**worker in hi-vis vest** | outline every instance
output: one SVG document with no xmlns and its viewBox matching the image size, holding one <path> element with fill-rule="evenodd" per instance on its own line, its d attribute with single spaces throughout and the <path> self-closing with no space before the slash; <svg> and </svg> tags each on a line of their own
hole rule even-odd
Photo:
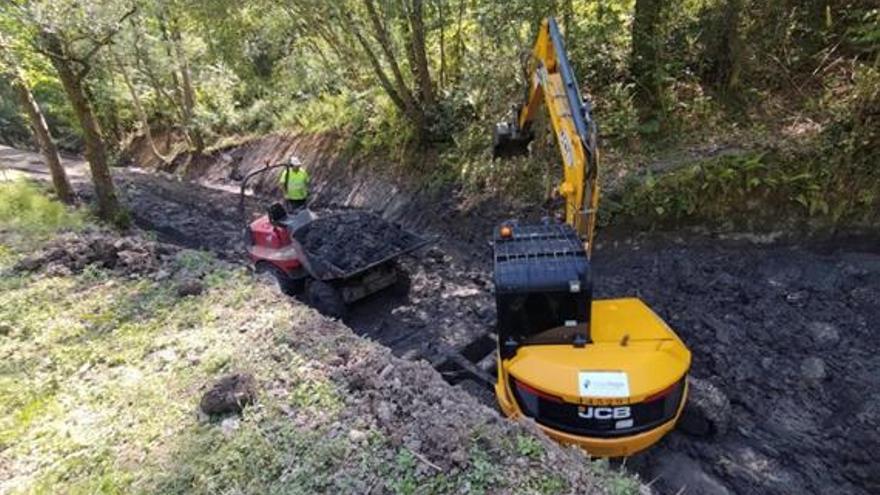
<svg viewBox="0 0 880 495">
<path fill-rule="evenodd" d="M 302 163 L 299 158 L 292 155 L 289 159 L 289 165 L 283 169 L 279 177 L 279 182 L 285 198 L 286 206 L 289 212 L 295 212 L 305 207 L 308 199 L 310 178 L 308 173 L 302 167 Z"/>
</svg>

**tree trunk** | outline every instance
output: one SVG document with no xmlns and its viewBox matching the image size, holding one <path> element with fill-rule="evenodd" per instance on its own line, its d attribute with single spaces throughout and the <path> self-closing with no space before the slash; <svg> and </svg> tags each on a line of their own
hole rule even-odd
<svg viewBox="0 0 880 495">
<path fill-rule="evenodd" d="M 136 89 L 130 77 L 126 66 L 118 55 L 114 54 L 115 60 L 126 86 L 129 91 L 136 112 L 141 122 L 148 145 L 152 154 L 161 164 L 166 165 L 169 163 L 169 159 L 160 153 L 153 137 L 148 116 L 142 104 Z"/>
<path fill-rule="evenodd" d="M 393 86 L 382 68 L 374 51 L 370 48 L 369 43 L 356 28 L 351 28 L 367 55 L 380 83 L 397 106 L 402 110 L 416 130 L 420 140 L 424 137 L 424 133 L 426 126 L 426 117 L 423 109 L 414 98 L 412 93 L 407 86 L 394 53 L 392 42 L 372 0 L 364 0 L 364 4 L 367 10 L 374 31 L 375 37 L 387 60 L 395 82 Z"/>
<path fill-rule="evenodd" d="M 457 83 L 460 79 L 465 49 L 466 48 L 463 36 L 463 26 L 465 7 L 466 7 L 465 0 L 460 0 L 457 21 L 457 25 L 455 39 L 455 60 L 453 84 Z"/>
<path fill-rule="evenodd" d="M 352 31 L 365 53 L 382 87 L 397 108 L 402 112 L 409 117 L 411 106 L 407 104 L 389 79 L 382 68 L 380 63 L 376 55 L 370 47 L 367 41 L 355 26 Z"/>
<path fill-rule="evenodd" d="M 199 154 L 205 149 L 205 143 L 200 131 L 194 123 L 194 111 L 196 103 L 195 92 L 193 88 L 190 66 L 182 44 L 181 34 L 176 25 L 173 25 L 171 34 L 175 48 L 180 71 L 183 97 L 183 107 L 186 120 L 185 124 L 190 133 L 195 149 L 195 154 Z"/>
<path fill-rule="evenodd" d="M 148 48 L 144 49 L 141 42 L 143 37 L 142 25 L 132 20 L 133 34 L 133 45 L 135 56 L 137 71 L 146 76 L 156 94 L 156 104 L 161 112 L 161 108 L 160 99 L 166 101 L 174 115 L 181 122 L 185 119 L 181 107 L 171 94 L 166 90 L 155 71 L 153 62 Z M 167 42 L 165 46 L 167 49 Z"/>
<path fill-rule="evenodd" d="M 438 80 L 438 85 L 442 93 L 446 85 L 446 37 L 445 35 L 446 21 L 444 9 L 444 1 L 440 0 L 437 5 L 438 7 L 439 26 L 440 32 L 439 34 L 440 64 Z"/>
<path fill-rule="evenodd" d="M 70 103 L 82 129 L 85 143 L 85 154 L 88 161 L 97 199 L 98 216 L 107 221 L 114 221 L 118 218 L 119 204 L 115 191 L 107 159 L 106 145 L 98 122 L 94 114 L 92 105 L 87 96 L 80 77 L 73 65 L 72 61 L 62 56 L 52 56 L 50 60 L 58 75 Z M 56 33 L 49 31 L 44 31 L 40 34 L 49 52 L 56 54 L 64 54 L 63 45 L 61 40 Z"/>
<path fill-rule="evenodd" d="M 395 83 L 397 93 L 406 107 L 405 112 L 410 115 L 418 115 L 422 113 L 412 94 L 407 86 L 396 58 L 393 52 L 393 46 L 391 41 L 372 0 L 365 0 L 364 3 L 366 8 L 374 30 L 375 37 L 379 44 L 391 70 Z M 362 45 L 367 41 L 364 39 Z"/>
<path fill-rule="evenodd" d="M 195 147 L 194 140 L 191 130 L 187 125 L 187 115 L 185 109 L 184 99 L 177 71 L 172 69 L 170 73 L 176 106 L 183 129 L 183 133 L 188 147 L 191 149 Z M 164 50 L 168 60 L 175 60 L 174 52 L 172 48 L 173 42 L 169 34 L 167 19 L 165 13 L 160 12 L 158 19 L 159 27 L 163 42 Z"/>
<path fill-rule="evenodd" d="M 723 72 L 723 80 L 724 88 L 727 93 L 735 95 L 740 92 L 741 84 L 741 78 L 744 55 L 744 41 L 742 38 L 742 32 L 741 21 L 743 6 L 743 0 L 728 0 L 726 11 L 727 25 L 725 44 L 726 57 L 725 58 L 726 66 Z"/>
<path fill-rule="evenodd" d="M 427 59 L 425 31 L 423 16 L 423 7 L 422 0 L 412 0 L 412 5 L 408 12 L 411 30 L 411 41 L 415 73 L 418 82 L 420 99 L 425 106 L 429 107 L 433 106 L 435 101 L 433 87 Z"/>
<path fill-rule="evenodd" d="M 13 82 L 13 86 L 19 98 L 21 105 L 28 115 L 37 142 L 43 155 L 50 172 L 55 193 L 61 201 L 67 204 L 73 204 L 75 200 L 75 195 L 61 162 L 59 154 L 47 124 L 39 107 L 25 81 L 19 75 Z"/>
<path fill-rule="evenodd" d="M 632 39 L 631 70 L 636 86 L 635 90 L 636 102 L 639 108 L 642 122 L 657 119 L 662 110 L 662 76 L 660 68 L 661 61 L 658 46 L 664 41 L 659 38 L 664 4 L 665 0 L 636 0 L 634 17 L 632 27 Z"/>
</svg>

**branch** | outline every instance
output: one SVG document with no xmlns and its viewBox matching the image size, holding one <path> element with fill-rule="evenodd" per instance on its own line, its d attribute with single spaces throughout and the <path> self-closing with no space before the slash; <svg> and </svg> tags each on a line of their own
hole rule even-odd
<svg viewBox="0 0 880 495">
<path fill-rule="evenodd" d="M 112 38 L 118 33 L 121 28 L 124 21 L 131 16 L 136 13 L 138 7 L 134 5 L 117 21 L 115 26 L 88 51 L 85 56 L 78 58 L 70 58 L 84 67 L 82 70 L 76 73 L 77 79 L 82 79 L 91 69 L 90 61 L 92 57 L 94 57 L 100 49 L 112 42 Z"/>
<path fill-rule="evenodd" d="M 406 114 L 410 110 L 402 98 L 395 89 L 382 68 L 375 54 L 356 26 L 352 26 L 352 32 L 362 47 L 381 85 L 397 108 Z"/>
<path fill-rule="evenodd" d="M 30 43 L 31 48 L 37 53 L 53 59 L 60 60 L 68 60 L 72 58 L 53 51 L 48 50 L 36 43 Z"/>
<path fill-rule="evenodd" d="M 392 41 L 372 0 L 363 0 L 364 4 L 373 27 L 375 37 L 380 47 L 386 58 L 397 86 L 397 91 L 409 111 L 419 111 L 414 97 L 411 93 L 403 77 L 400 67 L 392 50 L 393 46 Z M 366 49 L 366 41 L 362 41 Z"/>
</svg>

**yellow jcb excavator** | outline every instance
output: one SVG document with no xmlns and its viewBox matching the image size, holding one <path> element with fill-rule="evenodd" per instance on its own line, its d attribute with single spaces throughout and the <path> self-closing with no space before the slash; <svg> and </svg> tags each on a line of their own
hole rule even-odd
<svg viewBox="0 0 880 495">
<path fill-rule="evenodd" d="M 513 121 L 496 125 L 493 148 L 496 158 L 525 154 L 534 135 L 532 122 L 542 105 L 547 109 L 563 162 L 564 179 L 557 191 L 565 200 L 565 221 L 526 225 L 510 221 L 499 226 L 494 235 L 494 282 L 498 321 L 498 348 L 496 394 L 501 408 L 509 417 L 531 416 L 548 435 L 562 442 L 580 445 L 593 455 L 613 457 L 630 455 L 651 446 L 673 428 L 681 413 L 688 393 L 686 378 L 692 355 L 674 331 L 640 299 L 632 298 L 593 300 L 590 264 L 599 195 L 597 133 L 590 102 L 582 99 L 555 19 L 543 20 L 534 49 L 528 100 L 515 112 Z"/>
</svg>

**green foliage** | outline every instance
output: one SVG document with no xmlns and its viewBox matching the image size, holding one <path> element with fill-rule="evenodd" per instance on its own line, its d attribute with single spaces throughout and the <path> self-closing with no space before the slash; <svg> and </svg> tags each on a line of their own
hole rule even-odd
<svg viewBox="0 0 880 495">
<path fill-rule="evenodd" d="M 83 148 L 82 133 L 73 110 L 67 102 L 66 97 L 59 81 L 50 74 L 48 67 L 43 67 L 29 71 L 28 78 L 32 83 L 32 91 L 36 100 L 39 104 L 55 141 L 58 147 L 63 150 L 78 151 Z"/>
<path fill-rule="evenodd" d="M 25 118 L 21 114 L 18 100 L 11 87 L 4 79 L 0 79 L 0 144 L 4 144 L 12 146 L 27 146 L 30 142 L 30 134 L 28 131 L 28 124 Z"/>
<path fill-rule="evenodd" d="M 620 203 L 613 202 L 608 214 L 620 220 L 653 227 L 695 223 L 712 225 L 726 229 L 762 229 L 786 228 L 811 231 L 844 228 L 875 228 L 880 226 L 880 176 L 872 164 L 876 158 L 876 152 L 866 148 L 853 153 L 846 149 L 846 143 L 834 142 L 825 147 L 820 156 L 814 156 L 815 147 L 805 151 L 775 151 L 768 153 L 736 155 L 702 161 L 659 177 L 648 175 L 643 180 L 635 178 L 624 192 Z M 831 130 L 825 139 L 832 139 L 835 131 Z"/>
<path fill-rule="evenodd" d="M 847 29 L 847 38 L 854 44 L 868 54 L 876 54 L 880 48 L 880 8 L 876 8 L 868 10 L 860 11 L 849 14 L 856 18 L 854 21 Z"/>
<path fill-rule="evenodd" d="M 875 76 L 880 36 L 877 5 L 865 0 L 850 1 L 845 8 L 820 2 L 752 2 L 748 0 L 694 0 L 663 2 L 647 48 L 658 57 L 648 80 L 658 83 L 657 110 L 645 113 L 637 88 L 642 75 L 633 72 L 633 22 L 636 0 L 593 1 L 524 1 L 424 2 L 425 50 L 435 102 L 422 102 L 411 44 L 412 28 L 403 2 L 373 1 L 388 40 L 381 41 L 363 1 L 323 2 L 312 0 L 235 2 L 215 1 L 210 8 L 179 0 L 143 4 L 131 18 L 117 27 L 113 23 L 129 3 L 124 1 L 94 0 L 85 3 L 45 2 L 45 20 L 85 39 L 72 43 L 78 52 L 111 26 L 120 28 L 111 50 L 99 50 L 87 82 L 104 128 L 114 142 L 142 129 L 117 66 L 124 64 L 157 136 L 176 138 L 178 151 L 191 142 L 179 142 L 196 131 L 214 145 L 236 136 L 282 131 L 340 134 L 348 144 L 347 154 L 419 175 L 431 191 L 456 189 L 477 194 L 493 194 L 531 203 L 543 201 L 559 177 L 558 161 L 544 125 L 531 158 L 496 162 L 489 157 L 492 124 L 507 118 L 512 104 L 521 102 L 529 75 L 525 73 L 537 28 L 543 16 L 554 15 L 563 27 L 567 48 L 583 93 L 593 101 L 604 156 L 623 157 L 713 141 L 734 142 L 744 137 L 760 141 L 779 141 L 777 129 L 794 121 L 814 122 L 816 129 L 839 129 L 838 142 L 853 142 L 844 133 L 863 131 L 840 124 L 854 107 L 851 102 L 880 86 Z M 0 25 L 11 37 L 11 50 L 24 72 L 63 147 L 76 148 L 81 144 L 78 127 L 48 59 L 33 49 L 33 22 L 6 6 L 0 13 Z M 425 113 L 424 128 L 420 129 L 380 83 L 379 72 L 397 87 L 392 58 L 400 72 L 399 78 Z M 0 128 L 5 139 L 26 140 L 28 132 L 0 82 Z M 835 209 L 808 191 L 798 191 L 793 201 L 814 216 Z M 189 67 L 196 99 L 191 123 L 184 115 L 183 66 Z M 687 214 L 693 201 L 682 199 L 650 208 Z M 851 157 L 814 139 L 816 157 Z M 87 29 L 89 9 L 99 11 L 93 29 Z M 354 32 L 360 33 L 376 58 L 372 61 Z M 807 152 L 797 160 L 814 161 Z"/>
<path fill-rule="evenodd" d="M 532 436 L 518 435 L 516 438 L 516 449 L 523 456 L 535 459 L 540 457 L 545 452 L 539 440 Z"/>
<path fill-rule="evenodd" d="M 31 182 L 23 180 L 12 182 L 0 182 L 0 225 L 3 229 L 16 230 L 36 234 L 48 234 L 55 233 L 62 229 L 73 230 L 80 228 L 84 225 L 84 215 L 80 212 L 70 210 L 63 205 L 49 198 L 47 191 Z"/>
</svg>

